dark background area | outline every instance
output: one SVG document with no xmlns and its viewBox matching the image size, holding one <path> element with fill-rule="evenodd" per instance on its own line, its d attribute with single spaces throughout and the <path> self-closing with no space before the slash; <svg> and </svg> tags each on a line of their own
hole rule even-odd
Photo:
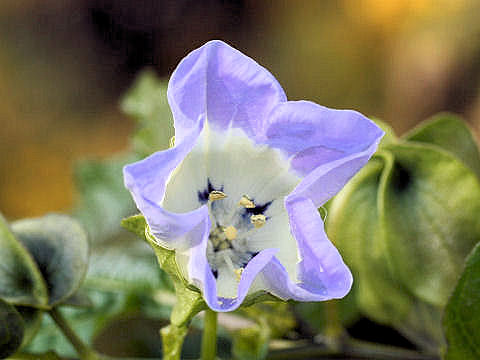
<svg viewBox="0 0 480 360">
<path fill-rule="evenodd" d="M 187 0 L 165 1 L 103 0 L 66 1 L 50 0 L 3 0 L 0 5 L 0 209 L 10 219 L 44 214 L 49 211 L 69 211 L 75 199 L 72 172 L 73 163 L 84 157 L 103 157 L 128 148 L 128 137 L 135 125 L 119 111 L 118 102 L 142 68 L 151 67 L 166 80 L 181 58 L 210 39 L 222 39 L 252 57 L 272 72 L 283 86 L 290 99 L 308 99 L 327 106 L 354 109 L 389 122 L 400 134 L 439 110 L 461 113 L 476 131 L 480 125 L 480 2 L 471 0 L 393 0 L 253 1 Z"/>
</svg>

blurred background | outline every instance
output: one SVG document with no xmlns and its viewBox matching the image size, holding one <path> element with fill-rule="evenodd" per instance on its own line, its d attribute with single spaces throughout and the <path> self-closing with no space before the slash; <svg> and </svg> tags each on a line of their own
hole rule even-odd
<svg viewBox="0 0 480 360">
<path fill-rule="evenodd" d="M 102 158 L 127 149 L 134 122 L 120 112 L 119 101 L 141 69 L 149 67 L 166 80 L 182 56 L 211 39 L 222 39 L 252 57 L 272 72 L 282 85 L 290 99 L 308 99 L 330 107 L 352 108 L 372 117 L 377 117 L 391 124 L 398 133 L 403 133 L 420 121 L 440 111 L 451 111 L 461 114 L 479 136 L 480 126 L 480 0 L 311 0 L 295 1 L 215 0 L 144 0 L 1 0 L 0 8 L 0 210 L 10 219 L 40 215 L 52 211 L 68 211 L 76 200 L 72 173 L 74 163 L 83 158 Z"/>
</svg>

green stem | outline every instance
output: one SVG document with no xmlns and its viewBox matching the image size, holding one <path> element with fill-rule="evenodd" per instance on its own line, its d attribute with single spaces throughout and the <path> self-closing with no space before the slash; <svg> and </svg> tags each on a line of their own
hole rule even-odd
<svg viewBox="0 0 480 360">
<path fill-rule="evenodd" d="M 205 310 L 204 327 L 202 341 L 201 360 L 213 360 L 216 358 L 217 336 L 217 313 L 210 309 Z"/>
<path fill-rule="evenodd" d="M 325 312 L 326 324 L 325 333 L 326 337 L 335 342 L 344 334 L 344 330 L 343 326 L 341 322 L 340 315 L 338 307 L 338 300 L 331 300 L 326 302 L 325 303 Z"/>
<path fill-rule="evenodd" d="M 51 317 L 58 327 L 76 350 L 82 360 L 97 360 L 102 357 L 99 355 L 81 340 L 71 327 L 70 327 L 61 313 L 57 308 L 53 308 L 48 312 Z"/>
</svg>

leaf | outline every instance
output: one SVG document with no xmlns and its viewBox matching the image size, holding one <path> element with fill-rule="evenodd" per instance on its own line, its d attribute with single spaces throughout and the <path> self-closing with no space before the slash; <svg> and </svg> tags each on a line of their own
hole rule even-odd
<svg viewBox="0 0 480 360">
<path fill-rule="evenodd" d="M 123 181 L 122 169 L 125 164 L 138 160 L 137 156 L 129 155 L 122 155 L 106 160 L 90 160 L 81 162 L 76 166 L 74 174 L 76 187 L 79 192 L 79 196 L 74 213 L 76 218 L 88 229 L 91 238 L 97 243 L 113 238 L 117 238 L 118 233 L 122 230 L 119 224 L 122 218 L 134 212 L 135 206 L 129 193 L 124 186 Z"/>
<path fill-rule="evenodd" d="M 405 138 L 410 141 L 414 141 L 428 143 L 436 145 L 451 153 L 473 170 L 478 177 L 480 177 L 480 157 L 477 145 L 470 130 L 463 119 L 453 114 L 445 113 L 441 113 L 422 123 L 407 134 Z"/>
<path fill-rule="evenodd" d="M 30 307 L 17 306 L 16 309 L 22 318 L 24 325 L 24 334 L 22 344 L 21 346 L 22 348 L 30 343 L 37 333 L 41 325 L 42 315 L 43 317 L 43 311 Z"/>
<path fill-rule="evenodd" d="M 453 360 L 480 359 L 480 250 L 480 243 L 475 247 L 467 258 L 465 268 L 446 307 L 443 324 L 448 345 L 447 351 L 445 357 L 446 360 Z"/>
<path fill-rule="evenodd" d="M 24 326 L 23 321 L 20 315 L 13 306 L 0 299 L 0 359 L 6 358 L 15 352 L 21 345 L 24 332 Z"/>
<path fill-rule="evenodd" d="M 90 257 L 89 267 L 85 283 L 88 287 L 106 291 L 123 291 L 136 294 L 147 293 L 151 294 L 154 291 L 160 289 L 171 289 L 173 292 L 173 287 L 164 272 L 160 270 L 156 261 L 155 256 L 147 244 L 128 237 L 129 238 L 113 240 L 95 246 Z"/>
<path fill-rule="evenodd" d="M 174 135 L 173 120 L 167 100 L 167 89 L 166 82 L 161 81 L 156 75 L 153 70 L 146 70 L 139 75 L 131 88 L 125 95 L 121 103 L 122 110 L 128 115 L 132 116 L 138 123 L 139 127 L 133 137 L 134 151 L 142 157 L 149 155 L 156 151 L 162 150 L 168 147 L 170 139 Z"/>
<path fill-rule="evenodd" d="M 89 297 L 87 293 L 81 289 L 80 289 L 64 301 L 62 305 L 81 308 L 90 308 L 94 305 L 93 304 Z"/>
<path fill-rule="evenodd" d="M 122 292 L 115 293 L 110 291 L 102 291 L 82 287 L 82 291 L 85 292 L 93 303 L 92 307 L 78 308 L 80 307 L 62 307 L 62 313 L 68 323 L 85 343 L 92 345 L 95 336 L 113 321 L 128 313 L 140 313 L 137 304 L 132 304 L 133 299 Z M 62 357 L 72 358 L 79 357 L 68 340 L 62 334 L 56 325 L 49 316 L 43 316 L 41 326 L 38 332 L 31 342 L 24 350 L 36 354 L 54 350 L 59 353 Z"/>
<path fill-rule="evenodd" d="M 11 231 L 4 218 L 0 214 L 0 297 L 12 304 L 19 305 L 28 305 L 40 307 L 45 307 L 48 302 L 48 297 L 46 285 L 43 278 L 32 257 Z"/>
<path fill-rule="evenodd" d="M 413 294 L 427 303 L 440 307 L 445 305 L 458 277 L 465 257 L 480 238 L 480 223 L 477 218 L 480 211 L 480 184 L 474 173 L 461 162 L 448 153 L 428 144 L 407 143 L 389 146 L 387 150 L 394 155 L 395 161 L 391 169 L 386 172 L 383 181 L 384 190 L 380 192 L 379 211 L 382 229 L 385 233 L 388 257 L 394 277 Z"/>
<path fill-rule="evenodd" d="M 356 294 L 359 308 L 370 317 L 381 323 L 390 324 L 396 321 L 401 321 L 408 313 L 411 306 L 411 296 L 401 284 L 390 273 L 385 253 L 385 242 L 380 230 L 378 208 L 378 194 L 382 173 L 386 165 L 394 160 L 388 153 L 382 153 L 381 157 L 377 156 L 368 163 L 366 167 L 359 172 L 332 201 L 327 222 L 327 233 L 338 248 L 348 265 L 352 268 L 356 285 Z M 378 294 L 389 294 L 384 296 Z"/>
<path fill-rule="evenodd" d="M 12 230 L 33 257 L 47 285 L 49 298 L 48 306 L 52 307 L 64 301 L 78 289 L 82 282 L 87 269 L 88 259 L 88 247 L 87 234 L 78 222 L 67 216 L 52 214 L 40 218 L 20 220 L 12 223 Z"/>
</svg>

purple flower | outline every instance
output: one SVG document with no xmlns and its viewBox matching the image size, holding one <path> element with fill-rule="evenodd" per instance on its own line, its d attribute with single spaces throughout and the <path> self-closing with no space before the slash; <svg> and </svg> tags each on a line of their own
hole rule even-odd
<svg viewBox="0 0 480 360">
<path fill-rule="evenodd" d="M 346 110 L 334 110 L 306 101 L 288 101 L 280 85 L 270 73 L 254 61 L 221 41 L 211 41 L 191 53 L 181 61 L 170 80 L 168 88 L 168 99 L 175 121 L 175 146 L 124 168 L 125 183 L 159 244 L 176 252 L 176 260 L 185 278 L 201 290 L 208 306 L 216 311 L 231 311 L 237 308 L 248 294 L 264 290 L 280 298 L 301 301 L 321 301 L 345 296 L 351 288 L 352 276 L 337 250 L 326 236 L 323 223 L 317 209 L 341 189 L 348 180 L 365 164 L 375 151 L 383 133 L 377 126 L 358 112 Z"/>
</svg>

